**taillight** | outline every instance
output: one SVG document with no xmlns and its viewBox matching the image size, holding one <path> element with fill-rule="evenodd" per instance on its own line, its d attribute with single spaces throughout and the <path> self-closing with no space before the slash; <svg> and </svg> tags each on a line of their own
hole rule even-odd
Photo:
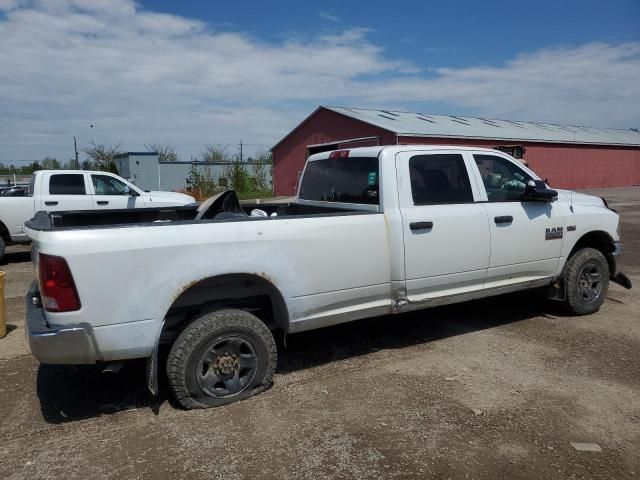
<svg viewBox="0 0 640 480">
<path fill-rule="evenodd" d="M 81 305 L 73 279 L 65 258 L 39 253 L 39 262 L 40 290 L 44 309 L 50 312 L 63 312 L 72 311 L 80 309 Z"/>
<path fill-rule="evenodd" d="M 348 158 L 349 156 L 349 150 L 335 150 L 337 151 L 332 151 L 329 155 L 330 160 L 331 159 L 340 158 Z"/>
</svg>

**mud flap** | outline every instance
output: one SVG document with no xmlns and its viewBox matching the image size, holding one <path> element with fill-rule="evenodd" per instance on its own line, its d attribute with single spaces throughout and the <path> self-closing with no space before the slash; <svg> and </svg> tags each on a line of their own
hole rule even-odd
<svg viewBox="0 0 640 480">
<path fill-rule="evenodd" d="M 558 277 L 556 281 L 549 285 L 547 292 L 547 297 L 552 300 L 563 301 L 566 299 L 566 290 L 565 283 L 562 277 Z"/>
<path fill-rule="evenodd" d="M 146 365 L 146 378 L 147 386 L 150 392 L 154 397 L 158 396 L 159 391 L 158 380 L 158 354 L 160 337 L 164 326 L 164 319 L 160 326 L 154 346 L 151 356 L 147 358 Z"/>
<path fill-rule="evenodd" d="M 632 288 L 632 284 L 630 280 L 624 273 L 620 272 L 619 271 L 616 275 L 611 278 L 612 281 L 622 286 L 627 289 L 631 289 Z"/>
<path fill-rule="evenodd" d="M 151 394 L 155 397 L 158 395 L 158 378 L 157 365 L 158 361 L 157 359 L 158 355 L 157 353 L 157 349 L 154 349 L 152 356 L 147 358 L 146 365 L 146 376 L 147 386 Z"/>
</svg>

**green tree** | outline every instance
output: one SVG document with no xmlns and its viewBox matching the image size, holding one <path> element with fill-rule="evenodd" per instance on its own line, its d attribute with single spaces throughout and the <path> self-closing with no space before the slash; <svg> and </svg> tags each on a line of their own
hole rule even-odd
<svg viewBox="0 0 640 480">
<path fill-rule="evenodd" d="M 228 146 L 208 144 L 203 146 L 203 150 L 200 155 L 201 160 L 206 163 L 227 162 L 231 161 L 231 159 L 227 152 Z"/>
<path fill-rule="evenodd" d="M 40 163 L 42 169 L 50 170 L 53 169 L 59 169 L 62 167 L 61 166 L 60 162 L 56 159 L 49 156 L 46 156 Z"/>
<path fill-rule="evenodd" d="M 77 167 L 76 164 L 75 159 L 70 159 L 62 164 L 62 169 L 69 170 L 76 170 L 80 169 L 80 168 L 79 164 Z"/>
<path fill-rule="evenodd" d="M 185 186 L 187 190 L 193 192 L 201 199 L 206 198 L 216 193 L 221 190 L 217 186 L 212 174 L 210 167 L 206 166 L 202 167 L 196 164 L 193 164 L 190 169 L 187 179 L 185 181 Z"/>
<path fill-rule="evenodd" d="M 225 175 L 228 181 L 228 188 L 234 189 L 239 193 L 245 193 L 249 191 L 251 187 L 250 182 L 250 178 L 245 163 L 240 161 L 239 156 L 237 156 L 225 168 Z"/>
<path fill-rule="evenodd" d="M 273 161 L 271 152 L 267 151 L 258 151 L 253 161 L 253 178 L 255 185 L 255 189 L 259 191 L 265 191 L 271 189 L 272 169 L 272 165 Z"/>
<path fill-rule="evenodd" d="M 117 174 L 117 169 L 114 161 L 116 156 L 123 153 L 120 148 L 122 143 L 113 144 L 111 145 L 97 144 L 92 141 L 89 146 L 83 149 L 82 151 L 87 154 L 89 163 L 90 169 L 97 170 L 110 171 Z"/>
<path fill-rule="evenodd" d="M 273 159 L 271 151 L 265 150 L 260 150 L 255 154 L 254 161 L 254 162 L 258 162 L 272 165 L 273 163 Z"/>
<path fill-rule="evenodd" d="M 148 151 L 158 153 L 158 162 L 173 162 L 178 161 L 177 153 L 173 147 L 169 145 L 164 145 L 158 142 L 153 143 L 144 144 Z"/>
<path fill-rule="evenodd" d="M 197 166 L 192 164 L 187 177 L 185 181 L 185 186 L 187 190 L 196 190 L 202 181 L 202 176 Z"/>
</svg>

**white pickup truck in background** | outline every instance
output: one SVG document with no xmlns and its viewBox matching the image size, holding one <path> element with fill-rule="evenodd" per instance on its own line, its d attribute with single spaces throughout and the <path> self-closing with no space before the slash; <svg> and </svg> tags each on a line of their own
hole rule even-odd
<svg viewBox="0 0 640 480">
<path fill-rule="evenodd" d="M 276 346 L 272 332 L 292 333 L 374 316 L 392 314 L 543 286 L 574 315 L 596 312 L 605 300 L 610 279 L 630 289 L 630 281 L 616 269 L 619 216 L 598 197 L 566 191 L 553 191 L 528 168 L 502 152 L 476 148 L 415 145 L 359 148 L 314 154 L 308 159 L 294 204 L 258 206 L 263 210 L 247 216 L 231 190 L 196 206 L 107 212 L 39 212 L 24 228 L 33 243 L 33 260 L 40 275 L 27 294 L 27 333 L 32 353 L 43 363 L 86 364 L 147 357 L 147 385 L 156 393 L 159 358 L 167 358 L 164 367 L 172 394 L 185 409 L 220 405 L 247 397 L 268 387 L 276 366 Z"/>
<path fill-rule="evenodd" d="M 23 223 L 32 218 L 37 211 L 48 211 L 93 210 L 173 206 L 195 204 L 195 199 L 185 194 L 173 192 L 145 192 L 118 176 L 111 173 L 95 171 L 61 170 L 41 170 L 33 173 L 26 196 L 0 196 L 0 260 L 4 255 L 7 244 L 30 242 L 23 230 Z"/>
</svg>

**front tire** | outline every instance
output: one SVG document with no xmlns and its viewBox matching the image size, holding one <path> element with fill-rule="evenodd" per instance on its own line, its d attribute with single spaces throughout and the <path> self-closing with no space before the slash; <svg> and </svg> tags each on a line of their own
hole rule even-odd
<svg viewBox="0 0 640 480">
<path fill-rule="evenodd" d="M 569 311 L 576 315 L 585 315 L 597 312 L 606 298 L 608 290 L 610 272 L 608 262 L 601 252 L 593 248 L 583 248 L 570 257 L 564 269 L 564 277 L 566 288 L 566 297 L 565 304 Z"/>
<path fill-rule="evenodd" d="M 276 344 L 272 334 L 262 321 L 250 313 L 240 310 L 220 310 L 205 314 L 193 322 L 181 333 L 172 346 L 167 362 L 167 373 L 169 386 L 175 398 L 182 407 L 189 409 L 214 407 L 223 405 L 247 398 L 270 387 L 277 360 Z"/>
<path fill-rule="evenodd" d="M 0 261 L 4 258 L 6 251 L 6 245 L 5 241 L 1 236 L 0 239 Z"/>
</svg>

